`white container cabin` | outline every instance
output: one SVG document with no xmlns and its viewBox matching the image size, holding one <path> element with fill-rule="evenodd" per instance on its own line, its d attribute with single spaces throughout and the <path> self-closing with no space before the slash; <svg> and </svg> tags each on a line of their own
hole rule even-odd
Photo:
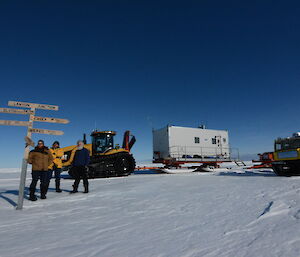
<svg viewBox="0 0 300 257">
<path fill-rule="evenodd" d="M 230 149 L 228 131 L 226 130 L 221 130 L 207 129 L 203 126 L 196 128 L 173 126 L 169 125 L 161 129 L 153 130 L 153 162 L 160 162 L 172 159 L 178 161 L 190 162 L 213 161 L 225 161 L 230 159 Z"/>
</svg>

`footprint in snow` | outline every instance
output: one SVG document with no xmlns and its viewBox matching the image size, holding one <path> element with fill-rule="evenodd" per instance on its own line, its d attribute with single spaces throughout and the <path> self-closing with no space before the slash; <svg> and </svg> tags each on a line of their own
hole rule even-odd
<svg viewBox="0 0 300 257">
<path fill-rule="evenodd" d="M 272 200 L 271 202 L 269 202 L 267 206 L 264 210 L 259 216 L 258 218 L 262 217 L 264 215 L 269 212 L 270 212 L 270 210 L 272 206 L 274 203 Z"/>
<path fill-rule="evenodd" d="M 283 202 L 276 202 L 272 201 L 268 203 L 268 204 L 263 211 L 258 217 L 257 219 L 265 218 L 277 215 L 284 214 L 288 213 L 291 208 L 291 207 L 286 204 Z"/>
<path fill-rule="evenodd" d="M 294 216 L 296 219 L 300 219 L 300 209 L 299 209 Z"/>
</svg>

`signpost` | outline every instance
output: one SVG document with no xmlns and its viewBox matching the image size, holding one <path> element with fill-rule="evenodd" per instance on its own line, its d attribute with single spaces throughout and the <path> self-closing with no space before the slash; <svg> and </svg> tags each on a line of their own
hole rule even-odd
<svg viewBox="0 0 300 257">
<path fill-rule="evenodd" d="M 16 209 L 20 211 L 23 207 L 24 193 L 26 179 L 27 167 L 27 162 L 30 146 L 35 145 L 31 139 L 32 133 L 36 133 L 52 135 L 64 135 L 63 131 L 33 128 L 33 121 L 41 122 L 45 122 L 66 124 L 69 123 L 69 120 L 56 118 L 42 117 L 35 116 L 36 109 L 53 110 L 58 112 L 59 107 L 54 105 L 40 104 L 23 102 L 9 101 L 8 104 L 10 106 L 28 108 L 31 110 L 22 109 L 6 108 L 0 108 L 0 113 L 19 114 L 25 114 L 29 115 L 29 121 L 20 121 L 4 120 L 0 120 L 0 125 L 19 126 L 27 126 L 27 134 L 25 138 L 26 144 L 24 155 L 22 162 L 21 174 L 20 181 L 19 190 L 18 201 Z"/>
<path fill-rule="evenodd" d="M 63 131 L 52 130 L 42 129 L 33 128 L 28 130 L 32 133 L 46 134 L 51 135 L 62 135 L 64 134 Z"/>
<path fill-rule="evenodd" d="M 18 107 L 29 108 L 38 109 L 53 110 L 58 111 L 59 107 L 54 105 L 40 104 L 31 103 L 23 102 L 9 101 L 8 104 L 10 106 Z"/>
<path fill-rule="evenodd" d="M 57 123 L 65 124 L 69 123 L 69 120 L 65 119 L 56 118 L 42 117 L 35 116 L 34 119 L 34 121 L 42 122 Z"/>
<path fill-rule="evenodd" d="M 32 114 L 34 113 L 30 110 L 19 109 L 7 108 L 0 108 L 0 112 L 3 113 L 18 114 Z"/>
<path fill-rule="evenodd" d="M 5 120 L 0 120 L 0 125 L 16 126 L 29 126 L 29 122 L 25 121 L 21 121 Z"/>
</svg>

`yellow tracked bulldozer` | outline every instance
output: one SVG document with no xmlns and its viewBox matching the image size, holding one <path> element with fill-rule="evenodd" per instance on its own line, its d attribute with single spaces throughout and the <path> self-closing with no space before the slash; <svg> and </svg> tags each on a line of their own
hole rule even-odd
<svg viewBox="0 0 300 257">
<path fill-rule="evenodd" d="M 96 130 L 91 133 L 91 138 L 92 142 L 89 144 L 87 144 L 85 133 L 83 140 L 85 148 L 89 150 L 90 154 L 90 163 L 88 167 L 88 174 L 89 178 L 103 177 L 122 176 L 126 176 L 132 173 L 135 169 L 135 160 L 130 151 L 136 140 L 134 136 L 130 136 L 130 131 L 126 131 L 124 134 L 123 144 L 121 148 L 118 144 L 114 146 L 114 137 L 117 133 L 114 131 L 98 131 Z M 72 174 L 70 168 L 77 148 L 76 145 L 66 147 L 62 148 L 64 152 L 63 170 L 68 171 L 72 178 Z"/>
</svg>

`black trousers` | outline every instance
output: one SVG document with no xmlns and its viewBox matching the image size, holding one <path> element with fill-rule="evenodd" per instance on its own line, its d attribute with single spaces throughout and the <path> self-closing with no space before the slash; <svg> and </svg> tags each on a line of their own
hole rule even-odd
<svg viewBox="0 0 300 257">
<path fill-rule="evenodd" d="M 48 171 L 48 175 L 49 183 L 51 179 L 53 176 L 53 172 L 55 176 L 55 181 L 58 182 L 56 181 L 60 181 L 61 177 L 62 168 L 61 170 L 61 168 L 57 168 L 56 165 L 53 169 Z"/>
<path fill-rule="evenodd" d="M 35 192 L 38 180 L 40 180 L 40 187 L 42 192 L 47 186 L 48 182 L 48 171 L 32 171 L 32 181 L 30 185 L 30 191 Z"/>
<path fill-rule="evenodd" d="M 85 166 L 76 166 L 72 167 L 72 173 L 75 179 L 74 185 L 74 189 L 78 190 L 77 189 L 81 179 L 83 180 L 83 184 L 85 188 L 88 187 L 88 182 L 87 171 Z"/>
</svg>

